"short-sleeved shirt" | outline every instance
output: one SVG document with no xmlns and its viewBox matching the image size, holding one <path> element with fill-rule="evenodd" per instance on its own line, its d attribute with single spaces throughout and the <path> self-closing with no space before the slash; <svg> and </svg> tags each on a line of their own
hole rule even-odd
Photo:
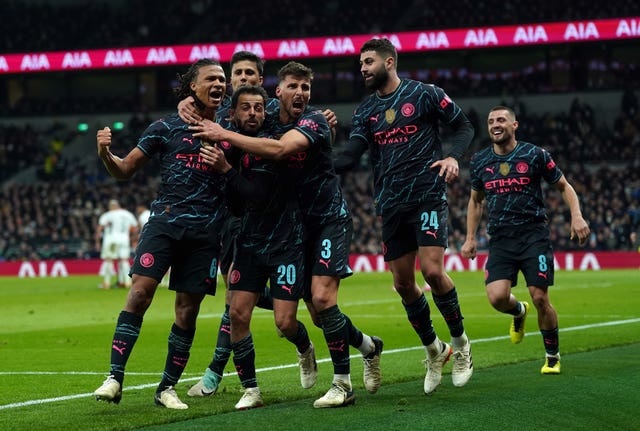
<svg viewBox="0 0 640 431">
<path fill-rule="evenodd" d="M 551 185 L 559 181 L 563 174 L 547 151 L 542 148 L 526 142 L 518 141 L 514 150 L 506 155 L 498 155 L 493 150 L 493 146 L 488 147 L 473 155 L 470 163 L 471 181 L 472 188 L 477 191 L 483 190 L 486 198 L 488 213 L 488 222 L 487 231 L 490 235 L 501 229 L 509 229 L 520 226 L 547 223 L 547 217 L 541 185 L 542 178 Z"/>
<path fill-rule="evenodd" d="M 174 113 L 151 124 L 144 132 L 138 142 L 138 148 L 148 157 L 158 156 L 161 168 L 161 184 L 156 198 L 151 204 L 151 218 L 161 217 L 166 222 L 177 226 L 204 229 L 212 227 L 220 222 L 225 211 L 224 200 L 226 180 L 223 176 L 215 173 L 211 167 L 202 161 L 199 152 L 201 145 L 200 139 L 194 137 L 186 124 Z M 228 159 L 232 159 L 235 151 L 230 148 L 223 148 Z"/>
<path fill-rule="evenodd" d="M 413 80 L 403 79 L 397 89 L 391 94 L 381 97 L 375 93 L 369 96 L 359 105 L 354 114 L 350 141 L 359 141 L 368 146 L 372 165 L 374 181 L 374 203 L 377 215 L 386 216 L 415 207 L 424 202 L 435 203 L 446 199 L 446 184 L 443 177 L 438 176 L 440 170 L 430 168 L 431 164 L 443 158 L 443 150 L 439 130 L 439 123 L 450 124 L 459 116 L 464 114 L 459 106 L 439 87 Z"/>
<path fill-rule="evenodd" d="M 277 139 L 290 130 L 294 129 L 301 133 L 308 139 L 310 144 L 307 150 L 289 156 L 285 162 L 288 176 L 296 181 L 296 189 L 299 203 L 304 219 L 304 224 L 323 224 L 334 220 L 347 218 L 351 217 L 339 183 L 339 179 L 335 173 L 332 160 L 331 132 L 323 112 L 308 106 L 304 113 L 293 123 L 283 124 L 278 121 L 272 121 L 267 126 L 269 133 Z M 279 111 L 273 115 L 277 119 Z"/>
</svg>

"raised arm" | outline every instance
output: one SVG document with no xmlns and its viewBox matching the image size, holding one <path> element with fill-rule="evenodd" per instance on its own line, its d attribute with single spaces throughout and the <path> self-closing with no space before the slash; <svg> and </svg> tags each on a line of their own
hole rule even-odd
<svg viewBox="0 0 640 431">
<path fill-rule="evenodd" d="M 126 180 L 130 178 L 142 167 L 150 160 L 138 147 L 132 149 L 123 159 L 115 155 L 110 151 L 110 146 L 112 142 L 112 135 L 109 126 L 97 131 L 97 152 L 105 167 L 111 176 L 119 180 Z"/>
</svg>

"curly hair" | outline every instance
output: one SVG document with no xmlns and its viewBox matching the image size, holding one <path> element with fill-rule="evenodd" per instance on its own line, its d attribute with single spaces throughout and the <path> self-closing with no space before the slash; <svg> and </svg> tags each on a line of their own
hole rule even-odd
<svg viewBox="0 0 640 431">
<path fill-rule="evenodd" d="M 193 95 L 193 92 L 190 87 L 190 84 L 196 80 L 200 69 L 205 66 L 222 66 L 217 60 L 206 58 L 195 61 L 184 74 L 177 74 L 179 86 L 174 88 L 173 91 L 176 97 L 180 100 Z"/>
</svg>

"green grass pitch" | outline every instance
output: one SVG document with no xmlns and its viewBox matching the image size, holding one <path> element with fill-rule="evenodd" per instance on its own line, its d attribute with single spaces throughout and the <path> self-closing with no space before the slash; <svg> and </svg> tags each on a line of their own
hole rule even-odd
<svg viewBox="0 0 640 431">
<path fill-rule="evenodd" d="M 197 380 L 212 357 L 216 331 L 223 308 L 223 294 L 207 298 L 203 304 L 189 363 L 177 390 L 189 410 L 173 411 L 153 406 L 153 394 L 164 365 L 168 332 L 173 320 L 173 293 L 160 288 L 144 321 L 140 337 L 128 365 L 122 402 L 118 405 L 96 402 L 92 394 L 108 373 L 110 345 L 116 318 L 125 302 L 126 290 L 98 290 L 98 276 L 58 278 L 0 278 L 0 358 L 0 430 L 124 430 L 245 429 L 261 425 L 280 430 L 314 430 L 471 429 L 475 430 L 635 429 L 634 413 L 640 398 L 637 357 L 640 353 L 640 286 L 637 269 L 576 272 L 558 271 L 549 295 L 559 314 L 563 373 L 558 376 L 540 376 L 544 353 L 533 310 L 527 323 L 527 336 L 521 345 L 512 345 L 508 338 L 509 317 L 493 310 L 486 299 L 481 272 L 451 272 L 459 293 L 467 333 L 471 339 L 475 373 L 465 388 L 452 387 L 447 365 L 442 385 L 432 396 L 425 396 L 422 389 L 425 353 L 407 320 L 388 273 L 359 273 L 341 283 L 339 306 L 362 331 L 384 338 L 385 351 L 382 357 L 383 385 L 377 394 L 369 395 L 363 387 L 360 354 L 352 349 L 352 376 L 357 402 L 353 408 L 314 410 L 311 403 L 328 389 L 333 373 L 321 332 L 312 325 L 303 304 L 298 317 L 305 323 L 316 346 L 320 374 L 316 385 L 307 391 L 300 387 L 294 347 L 276 335 L 271 312 L 255 310 L 252 325 L 257 354 L 258 380 L 267 407 L 245 412 L 232 411 L 241 394 L 239 381 L 230 362 L 219 392 L 211 398 L 189 399 L 185 391 Z M 435 328 L 442 339 L 450 339 L 443 320 L 428 294 Z M 514 292 L 521 300 L 529 297 L 522 279 Z"/>
</svg>

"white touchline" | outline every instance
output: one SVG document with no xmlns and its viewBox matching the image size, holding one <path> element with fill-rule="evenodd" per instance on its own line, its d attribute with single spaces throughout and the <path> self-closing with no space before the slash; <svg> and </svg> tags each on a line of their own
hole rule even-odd
<svg viewBox="0 0 640 431">
<path fill-rule="evenodd" d="M 32 400 L 4 405 L 0 405 L 0 410 L 23 407 L 32 405 L 43 404 L 80 398 L 89 397 L 93 397 L 94 393 L 84 393 L 65 396 L 36 400 Z M 583 330 L 601 327 L 613 326 L 636 323 L 640 323 L 640 318 L 606 322 L 598 323 L 565 328 L 560 328 L 560 332 L 565 332 Z M 38 374 L 42 375 L 49 374 L 87 374 L 104 375 L 104 373 L 92 372 L 6 372 L 0 372 L 0 375 L 33 374 Z M 287 364 L 256 369 L 256 372 L 264 372 L 289 368 L 295 368 L 299 365 L 297 364 Z M 425 348 L 422 346 L 413 346 L 413 347 L 389 350 L 386 350 L 382 353 L 386 355 L 422 349 Z M 509 336 L 497 336 L 493 337 L 472 340 L 472 344 L 475 344 L 500 340 L 509 338 Z M 146 384 L 126 387 L 123 391 L 148 388 L 157 386 L 157 383 Z M 200 380 L 200 377 L 192 377 L 190 378 L 181 378 L 181 382 Z M 317 359 L 318 363 L 330 362 L 330 358 Z M 126 373 L 130 375 L 152 375 L 152 373 Z M 359 353 L 350 356 L 352 359 L 360 357 Z M 236 375 L 236 373 L 225 373 L 225 376 L 229 376 Z M 158 373 L 153 373 L 153 375 L 158 375 Z M 526 336 L 533 334 L 527 333 Z"/>
</svg>

